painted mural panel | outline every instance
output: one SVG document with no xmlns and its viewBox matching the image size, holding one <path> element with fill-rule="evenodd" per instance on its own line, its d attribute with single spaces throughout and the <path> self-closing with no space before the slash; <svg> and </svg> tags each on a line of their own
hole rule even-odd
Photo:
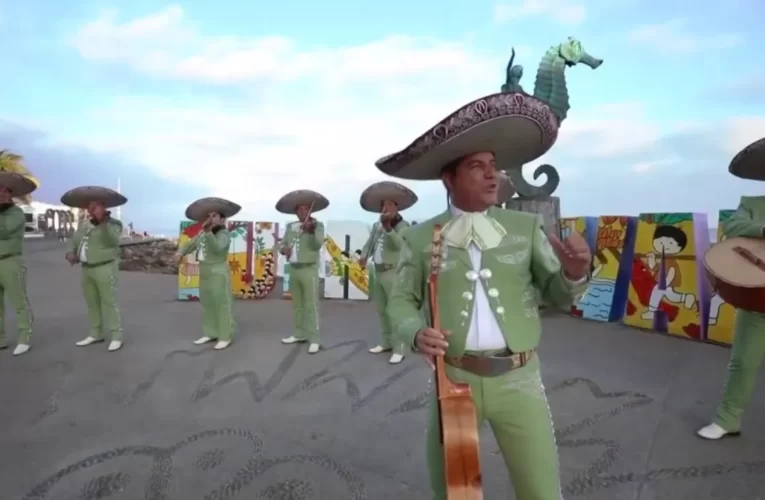
<svg viewBox="0 0 765 500">
<path fill-rule="evenodd" d="M 618 321 L 623 318 L 626 305 L 633 259 L 637 229 L 637 218 L 625 216 L 601 216 L 598 220 L 598 228 L 593 257 L 593 269 L 591 282 L 587 290 L 580 300 L 578 306 L 582 313 L 582 318 L 598 321 Z"/>
<path fill-rule="evenodd" d="M 325 286 L 325 297 L 337 299 L 368 300 L 369 280 L 367 272 L 359 266 L 359 260 L 362 248 L 369 236 L 370 230 L 370 225 L 360 221 L 344 220 L 327 222 L 324 248 Z M 348 270 L 348 278 L 346 281 L 345 272 L 346 266 Z"/>
<path fill-rule="evenodd" d="M 703 267 L 703 256 L 710 246 L 706 214 L 678 213 L 640 214 L 638 223 L 627 307 L 624 322 L 629 325 L 668 333 L 672 335 L 701 340 L 705 340 L 710 295 L 708 282 Z"/>
<path fill-rule="evenodd" d="M 731 345 L 732 344 L 734 327 L 735 315 L 736 311 L 734 307 L 724 301 L 718 294 L 713 292 L 710 302 L 709 322 L 707 339 L 712 342 Z M 724 237 L 723 233 L 724 225 L 736 210 L 720 210 L 717 231 L 717 241 L 723 241 Z"/>
<path fill-rule="evenodd" d="M 591 251 L 594 251 L 597 232 L 597 226 L 598 220 L 594 217 L 572 217 L 560 219 L 560 237 L 565 240 L 574 232 L 579 234 L 587 241 Z M 578 306 L 577 302 L 570 309 L 570 315 L 577 317 L 582 317 L 582 311 Z"/>
</svg>

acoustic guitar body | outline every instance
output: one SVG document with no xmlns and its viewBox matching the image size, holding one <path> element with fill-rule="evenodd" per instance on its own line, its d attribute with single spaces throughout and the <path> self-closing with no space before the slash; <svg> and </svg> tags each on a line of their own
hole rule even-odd
<svg viewBox="0 0 765 500">
<path fill-rule="evenodd" d="M 704 263 L 712 285 L 726 302 L 738 309 L 754 312 L 765 313 L 765 239 L 743 238 L 731 238 L 713 245 L 704 257 Z"/>
</svg>

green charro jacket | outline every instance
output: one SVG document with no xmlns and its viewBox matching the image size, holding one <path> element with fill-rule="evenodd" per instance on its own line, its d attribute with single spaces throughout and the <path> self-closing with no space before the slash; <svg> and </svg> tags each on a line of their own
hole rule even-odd
<svg viewBox="0 0 765 500">
<path fill-rule="evenodd" d="M 487 214 L 501 224 L 507 233 L 498 247 L 482 252 L 480 275 L 485 290 L 495 289 L 495 297 L 488 297 L 495 316 L 501 328 L 508 347 L 515 353 L 535 349 L 539 344 L 541 328 L 537 287 L 545 302 L 567 310 L 587 288 L 587 280 L 580 283 L 573 283 L 564 278 L 560 264 L 542 227 L 543 219 L 538 215 L 492 207 Z M 435 224 L 445 225 L 452 217 L 451 211 L 447 211 L 434 218 L 410 228 L 402 234 L 405 242 L 397 268 L 397 276 L 388 306 L 388 314 L 393 318 L 395 335 L 412 346 L 417 332 L 431 322 L 422 313 L 429 314 L 427 281 L 430 270 L 431 243 Z M 438 281 L 438 296 L 437 300 L 442 328 L 451 331 L 447 355 L 458 356 L 463 355 L 473 309 L 476 283 L 468 278 L 468 273 L 473 270 L 468 250 L 444 245 Z"/>
<path fill-rule="evenodd" d="M 399 259 L 400 252 L 404 243 L 404 241 L 401 235 L 402 231 L 409 227 L 409 223 L 402 219 L 390 232 L 385 231 L 379 221 L 374 224 L 368 239 L 362 249 L 362 256 L 366 256 L 370 264 L 374 261 L 374 256 L 378 244 L 382 240 L 382 263 L 389 265 L 396 265 Z"/>
<path fill-rule="evenodd" d="M 204 253 L 204 259 L 200 264 L 207 264 L 211 265 L 227 263 L 230 247 L 231 238 L 229 232 L 226 228 L 222 228 L 216 232 L 208 231 L 202 231 L 189 241 L 182 246 L 179 250 L 180 256 L 185 256 L 201 248 Z"/>
<path fill-rule="evenodd" d="M 283 251 L 286 248 L 292 245 L 292 251 L 296 258 L 296 263 L 305 264 L 318 263 L 320 259 L 320 252 L 324 243 L 325 235 L 325 228 L 322 222 L 317 221 L 315 229 L 313 233 L 300 232 L 301 221 L 295 221 L 288 224 L 284 236 L 279 243 L 279 251 Z"/>
<path fill-rule="evenodd" d="M 754 197 L 742 196 L 740 202 L 739 207 L 729 220 L 723 224 L 723 233 L 726 238 L 742 237 L 761 238 L 765 237 L 763 233 L 765 226 L 765 196 L 760 196 Z"/>
<path fill-rule="evenodd" d="M 0 213 L 0 257 L 22 253 L 26 222 L 26 218 L 25 214 L 21 208 L 15 205 L 11 205 L 4 211 Z"/>
<path fill-rule="evenodd" d="M 122 221 L 108 217 L 103 224 L 95 225 L 86 220 L 83 220 L 74 234 L 70 243 L 69 251 L 73 253 L 79 258 L 82 246 L 86 244 L 86 258 L 88 264 L 98 264 L 117 259 L 119 255 L 120 249 L 119 243 L 122 234 L 123 226 Z"/>
</svg>

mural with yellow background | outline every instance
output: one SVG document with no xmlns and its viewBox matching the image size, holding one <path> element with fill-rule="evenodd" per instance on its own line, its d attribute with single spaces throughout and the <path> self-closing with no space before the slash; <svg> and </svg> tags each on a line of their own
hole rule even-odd
<svg viewBox="0 0 765 500">
<path fill-rule="evenodd" d="M 597 232 L 597 225 L 598 221 L 596 217 L 572 217 L 570 218 L 564 218 L 560 219 L 560 237 L 564 240 L 569 237 L 572 233 L 578 233 L 587 241 L 591 251 L 594 251 Z M 579 308 L 577 302 L 570 308 L 570 314 L 576 317 L 582 317 L 582 312 Z"/>
<path fill-rule="evenodd" d="M 724 301 L 718 294 L 713 292 L 710 302 L 709 323 L 707 337 L 709 341 L 728 345 L 732 344 L 733 338 L 734 324 L 736 311 L 734 307 Z M 735 210 L 720 210 L 719 214 L 717 232 L 717 242 L 721 241 L 725 238 L 723 234 L 725 224 L 735 212 Z"/>
<path fill-rule="evenodd" d="M 703 257 L 710 245 L 706 215 L 687 213 L 658 213 L 654 214 L 643 214 L 639 216 L 626 312 L 624 323 L 628 325 L 665 332 L 673 335 L 705 341 L 710 294 L 708 282 L 703 267 Z"/>
</svg>

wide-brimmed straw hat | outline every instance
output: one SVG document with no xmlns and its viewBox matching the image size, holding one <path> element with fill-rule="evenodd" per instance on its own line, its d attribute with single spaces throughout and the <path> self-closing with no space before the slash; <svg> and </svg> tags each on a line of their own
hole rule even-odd
<svg viewBox="0 0 765 500">
<path fill-rule="evenodd" d="M 442 169 L 451 162 L 465 156 L 480 152 L 494 152 L 499 168 L 525 164 L 543 155 L 556 142 L 559 124 L 558 119 L 546 103 L 534 97 L 517 93 L 503 93 L 485 96 L 462 107 L 438 123 L 400 152 L 384 157 L 376 162 L 376 166 L 385 173 L 397 178 L 417 180 L 431 180 L 440 179 Z"/>
<path fill-rule="evenodd" d="M 286 214 L 295 214 L 297 206 L 303 205 L 312 206 L 312 213 L 318 212 L 327 208 L 330 203 L 327 198 L 317 192 L 310 190 L 297 190 L 286 194 L 277 202 L 275 207 L 277 211 Z"/>
<path fill-rule="evenodd" d="M 0 171 L 0 185 L 8 189 L 13 197 L 21 198 L 28 195 L 37 189 L 37 184 L 31 179 L 17 173 L 4 171 Z"/>
<path fill-rule="evenodd" d="M 502 204 L 507 202 L 515 195 L 516 191 L 514 185 L 508 175 L 503 172 L 499 172 L 498 203 Z"/>
<path fill-rule="evenodd" d="M 186 219 L 197 221 L 201 221 L 206 219 L 211 212 L 219 213 L 225 218 L 231 217 L 237 214 L 241 210 L 241 206 L 228 200 L 216 197 L 207 197 L 195 201 L 188 206 L 185 212 Z"/>
<path fill-rule="evenodd" d="M 742 150 L 734 157 L 729 166 L 729 172 L 737 177 L 750 180 L 765 181 L 765 138 L 754 142 Z"/>
<path fill-rule="evenodd" d="M 374 184 L 365 189 L 362 193 L 360 199 L 360 203 L 363 209 L 370 212 L 378 213 L 382 213 L 382 203 L 387 200 L 394 202 L 398 206 L 398 210 L 402 211 L 414 205 L 418 199 L 417 195 L 407 187 L 395 182 L 389 181 L 383 181 Z"/>
<path fill-rule="evenodd" d="M 128 201 L 126 197 L 119 193 L 109 188 L 98 186 L 81 186 L 73 189 L 65 193 L 61 198 L 61 203 L 73 208 L 87 208 L 91 202 L 102 202 L 107 208 L 111 208 L 123 205 Z"/>
</svg>

